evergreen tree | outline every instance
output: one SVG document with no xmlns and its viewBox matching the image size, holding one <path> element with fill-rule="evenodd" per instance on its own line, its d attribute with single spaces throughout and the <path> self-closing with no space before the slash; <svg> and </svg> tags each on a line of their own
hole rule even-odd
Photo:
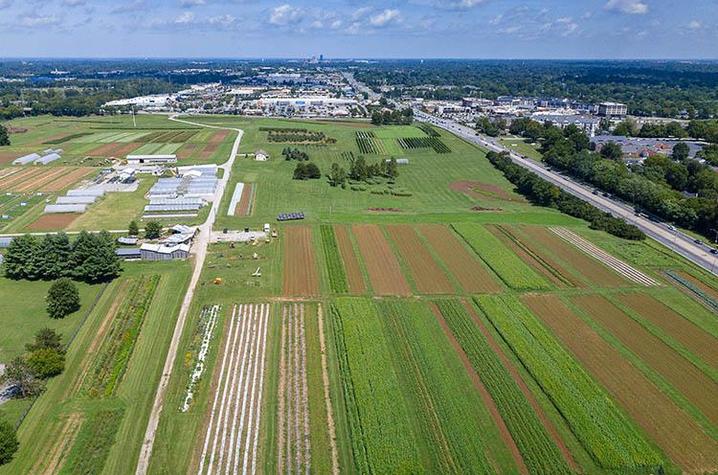
<svg viewBox="0 0 718 475">
<path fill-rule="evenodd" d="M 42 242 L 40 243 L 37 255 L 38 262 L 37 264 L 39 273 L 41 278 L 49 280 L 67 276 L 70 275 L 70 271 L 72 248 L 68 236 L 64 233 L 60 233 L 56 235 L 46 235 Z"/>
<path fill-rule="evenodd" d="M 138 236 L 139 234 L 139 228 L 137 223 L 134 219 L 129 223 L 128 228 L 128 235 L 133 236 Z"/>
<path fill-rule="evenodd" d="M 78 290 L 75 284 L 68 278 L 61 278 L 53 283 L 49 290 L 47 298 L 47 311 L 50 318 L 57 319 L 63 318 L 75 311 L 79 310 L 80 306 L 80 298 Z"/>
<path fill-rule="evenodd" d="M 52 349 L 59 352 L 64 352 L 64 348 L 61 341 L 62 336 L 55 331 L 49 328 L 42 328 L 35 335 L 35 339 L 33 343 L 28 343 L 25 348 L 29 353 L 39 349 Z"/>
<path fill-rule="evenodd" d="M 0 124 L 0 146 L 8 146 L 11 144 L 8 131 L 7 128 Z"/>
<path fill-rule="evenodd" d="M 64 371 L 65 363 L 65 358 L 64 354 L 56 350 L 48 348 L 41 348 L 32 352 L 27 355 L 27 365 L 36 377 L 40 379 L 46 379 L 60 374 Z"/>
<path fill-rule="evenodd" d="M 352 163 L 349 174 L 351 179 L 357 181 L 365 181 L 368 177 L 368 171 L 366 161 L 363 156 L 360 156 Z"/>
<path fill-rule="evenodd" d="M 145 227 L 145 239 L 157 239 L 161 236 L 162 227 L 160 223 L 155 221 L 149 221 Z"/>
<path fill-rule="evenodd" d="M 4 262 L 5 276 L 11 279 L 35 279 L 39 278 L 38 260 L 38 243 L 36 238 L 30 235 L 15 237 L 11 242 L 7 249 Z"/>
<path fill-rule="evenodd" d="M 3 418 L 0 418 L 0 466 L 9 463 L 18 449 L 19 445 L 16 434 L 15 427 Z"/>
<path fill-rule="evenodd" d="M 385 175 L 390 179 L 396 179 L 398 176 L 398 170 L 397 161 L 394 157 L 390 157 L 392 158 L 388 162 L 384 162 L 386 163 Z"/>
</svg>

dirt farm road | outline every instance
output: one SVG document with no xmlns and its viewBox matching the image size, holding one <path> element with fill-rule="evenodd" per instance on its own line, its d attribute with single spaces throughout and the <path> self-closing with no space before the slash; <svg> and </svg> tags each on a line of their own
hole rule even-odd
<svg viewBox="0 0 718 475">
<path fill-rule="evenodd" d="M 136 470 L 136 475 L 145 475 L 148 470 L 153 448 L 156 432 L 163 407 L 165 395 L 176 358 L 181 337 L 193 298 L 195 289 L 199 280 L 205 260 L 212 230 L 225 189 L 229 181 L 233 165 L 238 153 L 240 143 L 243 136 L 243 130 L 233 128 L 207 125 L 177 118 L 177 116 L 170 116 L 169 120 L 185 123 L 191 125 L 210 128 L 230 130 L 238 133 L 234 143 L 228 160 L 218 167 L 224 170 L 223 175 L 218 184 L 209 214 L 206 220 L 199 228 L 199 232 L 191 251 L 194 256 L 194 266 L 190 282 L 181 306 L 159 384 L 155 396 L 153 405 L 148 422 Z"/>
</svg>

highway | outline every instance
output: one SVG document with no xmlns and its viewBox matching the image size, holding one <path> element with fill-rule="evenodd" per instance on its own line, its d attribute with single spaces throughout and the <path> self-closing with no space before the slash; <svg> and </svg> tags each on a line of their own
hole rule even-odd
<svg viewBox="0 0 718 475">
<path fill-rule="evenodd" d="M 483 148 L 499 152 L 508 152 L 513 162 L 531 171 L 568 192 L 592 204 L 598 208 L 635 225 L 651 238 L 715 275 L 718 275 L 718 256 L 710 253 L 710 249 L 707 245 L 694 242 L 693 238 L 671 227 L 665 223 L 656 222 L 642 216 L 638 216 L 632 206 L 601 194 L 594 194 L 594 189 L 566 177 L 501 145 L 496 139 L 481 135 L 477 135 L 474 130 L 450 120 L 440 118 L 415 110 L 414 115 L 417 120 L 431 123 Z"/>
</svg>

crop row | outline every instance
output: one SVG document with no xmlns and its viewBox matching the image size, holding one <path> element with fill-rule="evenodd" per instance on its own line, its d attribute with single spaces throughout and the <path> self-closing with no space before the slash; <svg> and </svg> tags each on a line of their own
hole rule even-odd
<svg viewBox="0 0 718 475">
<path fill-rule="evenodd" d="M 486 442 L 499 440 L 494 434 L 487 433 L 484 423 L 490 420 L 488 413 L 482 409 L 482 402 L 473 387 L 464 368 L 454 353 L 447 350 L 448 342 L 426 306 L 422 302 L 386 300 L 377 304 L 382 318 L 387 327 L 387 333 L 396 344 L 392 347 L 404 383 L 402 387 L 409 392 L 419 408 L 414 417 L 420 418 L 420 424 L 436 467 L 432 472 L 441 473 L 492 473 L 492 468 L 485 454 L 490 452 Z"/>
<path fill-rule="evenodd" d="M 356 142 L 361 154 L 385 154 L 386 152 L 380 140 L 376 138 L 374 133 L 369 131 L 356 131 L 355 136 Z"/>
<path fill-rule="evenodd" d="M 335 232 L 332 225 L 321 225 L 321 230 L 322 244 L 332 292 L 337 293 L 344 293 L 348 292 L 348 288 L 346 275 L 336 239 Z"/>
<path fill-rule="evenodd" d="M 151 302 L 160 279 L 158 275 L 147 276 L 143 275 L 134 281 L 127 298 L 123 303 L 121 309 L 113 320 L 111 328 L 105 338 L 92 371 L 85 384 L 87 393 L 90 397 L 107 397 L 113 394 L 126 369 L 145 316 Z"/>
<path fill-rule="evenodd" d="M 442 154 L 451 152 L 451 149 L 442 141 L 436 137 L 406 137 L 397 139 L 398 142 L 402 149 L 406 150 L 426 148 L 432 148 L 437 153 Z"/>
<path fill-rule="evenodd" d="M 546 289 L 550 287 L 547 281 L 538 274 L 525 263 L 514 253 L 506 247 L 492 234 L 480 225 L 467 223 L 451 225 L 487 264 L 508 286 L 518 290 L 533 290 Z"/>
<path fill-rule="evenodd" d="M 554 474 L 571 473 L 556 445 L 549 436 L 530 403 L 497 355 L 491 348 L 486 339 L 461 303 L 455 300 L 441 300 L 436 302 L 449 327 L 487 388 L 520 451 L 526 465 L 531 474 Z"/>
<path fill-rule="evenodd" d="M 197 132 L 194 130 L 189 130 L 179 131 L 176 130 L 172 131 L 159 131 L 153 132 L 137 139 L 136 142 L 145 143 L 183 143 L 191 139 Z"/>
<path fill-rule="evenodd" d="M 662 459 L 639 433 L 633 425 L 617 407 L 609 396 L 560 345 L 554 338 L 516 298 L 503 296 L 483 296 L 475 299 L 491 322 L 564 417 L 573 432 L 584 447 L 597 463 L 607 469 L 631 470 L 659 466 Z"/>
<path fill-rule="evenodd" d="M 428 124 L 423 122 L 419 122 L 416 126 L 423 131 L 430 137 L 439 137 L 440 135 L 432 126 Z"/>
<path fill-rule="evenodd" d="M 399 381 L 393 367 L 387 341 L 384 337 L 382 324 L 374 306 L 368 299 L 338 298 L 332 308 L 332 327 L 335 333 L 335 341 L 340 368 L 342 386 L 347 412 L 354 463 L 357 473 L 421 473 L 420 458 L 411 424 L 412 416 L 408 410 L 399 388 Z"/>
</svg>

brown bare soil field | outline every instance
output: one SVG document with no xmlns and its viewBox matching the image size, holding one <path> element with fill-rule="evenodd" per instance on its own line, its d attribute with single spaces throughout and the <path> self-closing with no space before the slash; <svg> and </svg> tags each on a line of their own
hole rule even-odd
<svg viewBox="0 0 718 475">
<path fill-rule="evenodd" d="M 473 254 L 469 253 L 463 245 L 446 226 L 433 224 L 419 225 L 420 231 L 440 258 L 446 265 L 448 269 L 457 280 L 465 292 L 472 293 L 494 293 L 500 291 L 501 287 L 489 272 Z"/>
<path fill-rule="evenodd" d="M 78 218 L 80 214 L 72 213 L 53 213 L 51 214 L 44 214 L 31 224 L 27 226 L 27 229 L 34 231 L 46 231 L 63 230 L 70 226 L 74 220 Z"/>
<path fill-rule="evenodd" d="M 314 252 L 311 227 L 307 226 L 287 226 L 284 237 L 284 267 L 283 288 L 285 296 L 315 296 L 319 294 L 319 281 Z"/>
<path fill-rule="evenodd" d="M 343 261 L 350 293 L 355 295 L 362 294 L 366 291 L 366 287 L 357 256 L 354 250 L 348 228 L 344 225 L 334 225 L 334 229 L 338 247 Z"/>
<path fill-rule="evenodd" d="M 487 227 L 490 231 L 500 239 L 511 242 L 511 245 L 519 249 L 522 253 L 527 255 L 526 261 L 536 270 L 560 287 L 585 287 L 585 284 L 578 278 L 565 266 L 549 253 L 544 251 L 541 247 L 536 245 L 532 240 L 519 233 L 515 227 L 503 225 L 492 225 Z"/>
<path fill-rule="evenodd" d="M 353 232 L 356 237 L 357 243 L 365 264 L 373 290 L 378 295 L 398 295 L 407 296 L 411 295 L 411 290 L 403 275 L 398 261 L 380 228 L 376 225 L 363 224 L 353 226 Z"/>
<path fill-rule="evenodd" d="M 702 431 L 698 424 L 674 403 L 657 387 L 587 324 L 575 315 L 558 297 L 550 295 L 527 295 L 522 300 L 536 316 L 540 318 L 597 381 L 602 385 L 627 413 L 656 443 L 668 456 L 686 472 L 701 473 L 718 471 L 718 443 Z"/>
<path fill-rule="evenodd" d="M 45 168 L 44 173 L 35 176 L 31 179 L 27 180 L 23 185 L 16 188 L 16 191 L 22 192 L 40 190 L 46 184 L 67 174 L 71 170 L 64 167 L 56 167 L 54 168 Z"/>
<path fill-rule="evenodd" d="M 191 157 L 199 148 L 198 144 L 189 143 L 185 143 L 176 153 L 179 159 L 187 159 Z"/>
<path fill-rule="evenodd" d="M 252 200 L 254 193 L 255 183 L 247 183 L 243 188 L 239 203 L 235 212 L 235 216 L 243 216 L 245 217 L 251 215 L 252 207 Z"/>
<path fill-rule="evenodd" d="M 8 177 L 9 176 L 13 174 L 17 173 L 22 170 L 20 167 L 12 167 L 8 168 L 0 169 L 0 178 Z"/>
<path fill-rule="evenodd" d="M 76 183 L 88 175 L 96 171 L 96 168 L 86 167 L 82 167 L 73 170 L 69 173 L 55 180 L 50 182 L 43 186 L 42 191 L 51 192 L 60 191 Z"/>
<path fill-rule="evenodd" d="M 89 151 L 87 153 L 88 156 L 95 156 L 104 157 L 113 156 L 114 151 L 122 145 L 121 143 L 114 142 L 105 144 L 104 144 Z"/>
<path fill-rule="evenodd" d="M 117 158 L 124 158 L 128 154 L 129 154 L 138 148 L 143 144 L 140 143 L 125 143 L 118 148 L 113 151 L 114 156 Z"/>
<path fill-rule="evenodd" d="M 520 473 L 525 474 L 529 473 L 519 449 L 499 412 L 498 407 L 483 383 L 480 376 L 474 368 L 471 362 L 449 327 L 438 307 L 432 303 L 430 307 L 455 352 L 459 357 L 474 387 L 480 395 L 485 406 L 488 410 L 495 424 L 504 443 L 511 453 L 512 457 L 518 468 Z"/>
<path fill-rule="evenodd" d="M 403 260 L 409 268 L 419 293 L 430 294 L 447 294 L 454 293 L 454 288 L 443 270 L 433 257 L 419 237 L 413 226 L 409 225 L 388 225 L 387 229 L 390 236 L 393 240 Z"/>
<path fill-rule="evenodd" d="M 626 285 L 629 282 L 612 270 L 596 260 L 589 257 L 544 227 L 536 226 L 521 226 L 521 231 L 530 239 L 538 243 L 548 249 L 561 260 L 568 263 L 590 282 L 596 283 L 599 287 L 618 287 Z"/>
<path fill-rule="evenodd" d="M 475 181 L 458 181 L 450 184 L 449 186 L 451 190 L 464 194 L 473 199 L 488 199 L 511 201 L 524 201 L 520 198 L 512 195 L 502 188 L 496 185 Z"/>
<path fill-rule="evenodd" d="M 6 177 L 0 180 L 0 190 L 14 190 L 16 186 L 21 186 L 25 181 L 31 179 L 43 171 L 44 170 L 36 167 L 29 167 Z"/>
<path fill-rule="evenodd" d="M 648 295 L 642 294 L 627 294 L 619 297 L 621 302 L 662 330 L 700 358 L 714 368 L 718 368 L 718 340 L 661 302 Z"/>
<path fill-rule="evenodd" d="M 618 339 L 647 365 L 659 374 L 691 403 L 703 413 L 712 424 L 718 424 L 718 384 L 690 362 L 602 296 L 595 295 L 574 297 L 573 302 Z"/>
<path fill-rule="evenodd" d="M 568 448 L 565 444 L 555 425 L 550 420 L 542 408 L 514 365 L 508 358 L 477 313 L 474 307 L 468 302 L 464 300 L 463 304 L 466 309 L 481 332 L 486 339 L 490 347 L 499 358 L 504 366 L 508 371 L 524 395 L 538 417 L 544 427 L 562 454 L 568 465 L 578 473 L 578 466 Z"/>
<path fill-rule="evenodd" d="M 215 132 L 203 149 L 200 154 L 200 158 L 205 159 L 209 159 L 216 151 L 227 136 L 229 135 L 230 131 L 226 130 Z"/>
<path fill-rule="evenodd" d="M 23 154 L 16 152 L 0 152 L 0 164 L 5 163 L 11 162 Z"/>
</svg>

